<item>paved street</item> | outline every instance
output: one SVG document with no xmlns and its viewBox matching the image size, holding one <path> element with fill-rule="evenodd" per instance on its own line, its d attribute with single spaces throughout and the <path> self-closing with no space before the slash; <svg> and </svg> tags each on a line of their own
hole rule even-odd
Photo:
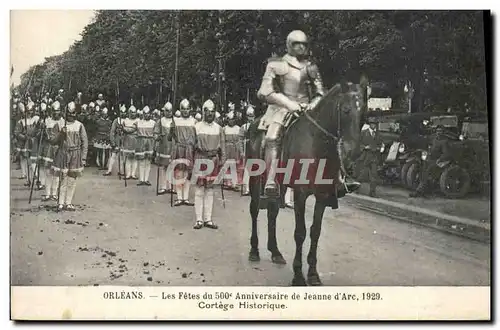
<svg viewBox="0 0 500 330">
<path fill-rule="evenodd" d="M 239 193 L 226 191 L 226 210 L 222 206 L 219 189 L 214 207 L 214 220 L 219 224 L 219 230 L 202 229 L 194 231 L 194 208 L 186 206 L 170 208 L 170 195 L 155 196 L 156 167 L 152 166 L 151 179 L 153 187 L 136 187 L 137 181 L 129 181 L 127 189 L 117 176 L 104 177 L 95 169 L 86 169 L 84 177 L 78 180 L 74 201 L 78 212 L 55 213 L 39 207 L 41 192 L 35 192 L 32 204 L 28 204 L 29 191 L 18 178 L 20 172 L 14 169 L 11 174 L 11 285 L 123 285 L 142 286 L 147 285 L 280 286 L 288 286 L 292 278 L 291 266 L 295 249 L 293 236 L 294 224 L 293 210 L 281 210 L 278 219 L 278 244 L 288 264 L 284 266 L 273 265 L 266 249 L 267 229 L 265 211 L 260 214 L 260 242 L 261 262 L 252 264 L 248 260 L 250 230 L 249 197 L 240 197 Z M 341 203 L 340 210 L 326 210 L 318 252 L 318 268 L 324 285 L 335 286 L 376 285 L 382 286 L 403 285 L 490 285 L 490 249 L 489 245 L 358 210 L 354 206 Z M 311 223 L 313 199 L 309 200 L 308 227 Z M 307 238 L 303 249 L 306 256 L 310 246 Z M 303 270 L 307 271 L 306 257 Z"/>
</svg>

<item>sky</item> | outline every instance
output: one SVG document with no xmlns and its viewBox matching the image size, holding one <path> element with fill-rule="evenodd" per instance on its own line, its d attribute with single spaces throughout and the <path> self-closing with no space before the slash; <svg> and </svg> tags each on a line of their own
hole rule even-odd
<svg viewBox="0 0 500 330">
<path fill-rule="evenodd" d="M 11 10 L 10 15 L 10 61 L 14 68 L 14 72 L 10 81 L 15 85 L 19 84 L 21 75 L 28 70 L 30 66 L 43 63 L 46 57 L 62 54 L 77 40 L 81 39 L 80 33 L 83 31 L 84 27 L 90 23 L 94 15 L 94 10 Z"/>
</svg>

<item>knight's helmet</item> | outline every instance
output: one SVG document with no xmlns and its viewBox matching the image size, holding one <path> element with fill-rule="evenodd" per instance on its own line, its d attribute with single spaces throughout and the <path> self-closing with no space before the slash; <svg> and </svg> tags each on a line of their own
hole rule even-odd
<svg viewBox="0 0 500 330">
<path fill-rule="evenodd" d="M 146 105 L 143 109 L 142 111 L 144 115 L 148 115 L 150 114 L 150 110 L 149 106 Z"/>
<path fill-rule="evenodd" d="M 104 115 L 107 115 L 108 114 L 108 110 L 107 107 L 104 107 L 102 111 L 103 116 Z"/>
<path fill-rule="evenodd" d="M 130 114 L 131 113 L 136 114 L 137 112 L 137 110 L 134 105 L 131 105 L 128 110 Z"/>
<path fill-rule="evenodd" d="M 119 110 L 120 112 L 120 114 L 122 117 L 126 115 L 127 113 L 127 109 L 125 105 L 122 105 Z"/>
<path fill-rule="evenodd" d="M 190 111 L 190 104 L 188 100 L 187 99 L 183 99 L 180 103 L 180 110 L 182 115 L 186 117 L 189 115 Z"/>
<path fill-rule="evenodd" d="M 203 111 L 214 111 L 215 109 L 215 105 L 213 101 L 209 99 L 206 101 L 205 101 L 202 107 L 203 109 Z"/>
<path fill-rule="evenodd" d="M 233 102 L 229 102 L 228 104 L 228 108 L 230 112 L 235 110 L 235 104 Z"/>
<path fill-rule="evenodd" d="M 90 110 L 94 109 L 95 107 L 95 103 L 94 102 L 90 102 L 89 105 Z"/>
<path fill-rule="evenodd" d="M 173 106 L 172 103 L 168 102 L 163 106 L 163 110 L 171 111 L 173 110 Z"/>
<path fill-rule="evenodd" d="M 61 106 L 59 101 L 55 101 L 52 105 L 53 106 L 51 106 L 54 111 L 59 111 Z"/>
<path fill-rule="evenodd" d="M 177 110 L 174 115 L 176 116 L 174 117 L 180 117 L 181 116 L 181 112 L 178 110 Z"/>
<path fill-rule="evenodd" d="M 76 105 L 74 101 L 73 101 L 69 103 L 68 102 L 67 108 L 68 112 L 68 116 L 75 116 L 76 114 Z"/>
<path fill-rule="evenodd" d="M 294 30 L 288 34 L 286 41 L 286 45 L 288 53 L 293 56 L 297 56 L 294 51 L 293 48 L 293 44 L 298 43 L 306 44 L 307 46 L 308 40 L 306 34 L 302 31 L 298 30 Z"/>
<path fill-rule="evenodd" d="M 247 118 L 254 118 L 255 116 L 255 111 L 253 107 L 253 106 L 249 105 L 246 111 L 246 114 Z"/>
</svg>

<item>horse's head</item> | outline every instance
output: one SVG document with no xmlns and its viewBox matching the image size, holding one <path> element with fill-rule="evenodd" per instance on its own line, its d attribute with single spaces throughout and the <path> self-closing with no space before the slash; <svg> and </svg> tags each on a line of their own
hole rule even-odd
<svg viewBox="0 0 500 330">
<path fill-rule="evenodd" d="M 362 77 L 359 84 L 345 82 L 338 84 L 331 88 L 318 105 L 318 118 L 321 125 L 325 125 L 326 129 L 341 139 L 342 143 L 343 158 L 353 159 L 357 150 L 360 138 L 361 120 L 366 102 L 366 95 L 367 79 Z"/>
</svg>

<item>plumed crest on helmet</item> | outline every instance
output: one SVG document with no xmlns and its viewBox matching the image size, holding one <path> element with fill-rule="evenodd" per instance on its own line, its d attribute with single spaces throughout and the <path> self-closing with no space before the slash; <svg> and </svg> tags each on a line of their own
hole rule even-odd
<svg viewBox="0 0 500 330">
<path fill-rule="evenodd" d="M 189 101 L 187 99 L 183 99 L 180 103 L 180 109 L 189 109 L 190 105 Z"/>
<path fill-rule="evenodd" d="M 172 103 L 169 102 L 165 103 L 165 104 L 163 108 L 166 110 L 172 110 L 173 108 L 173 107 Z"/>
<path fill-rule="evenodd" d="M 215 109 L 215 105 L 213 101 L 209 99 L 206 101 L 205 101 L 202 107 L 202 108 L 207 110 L 211 110 Z"/>
</svg>

